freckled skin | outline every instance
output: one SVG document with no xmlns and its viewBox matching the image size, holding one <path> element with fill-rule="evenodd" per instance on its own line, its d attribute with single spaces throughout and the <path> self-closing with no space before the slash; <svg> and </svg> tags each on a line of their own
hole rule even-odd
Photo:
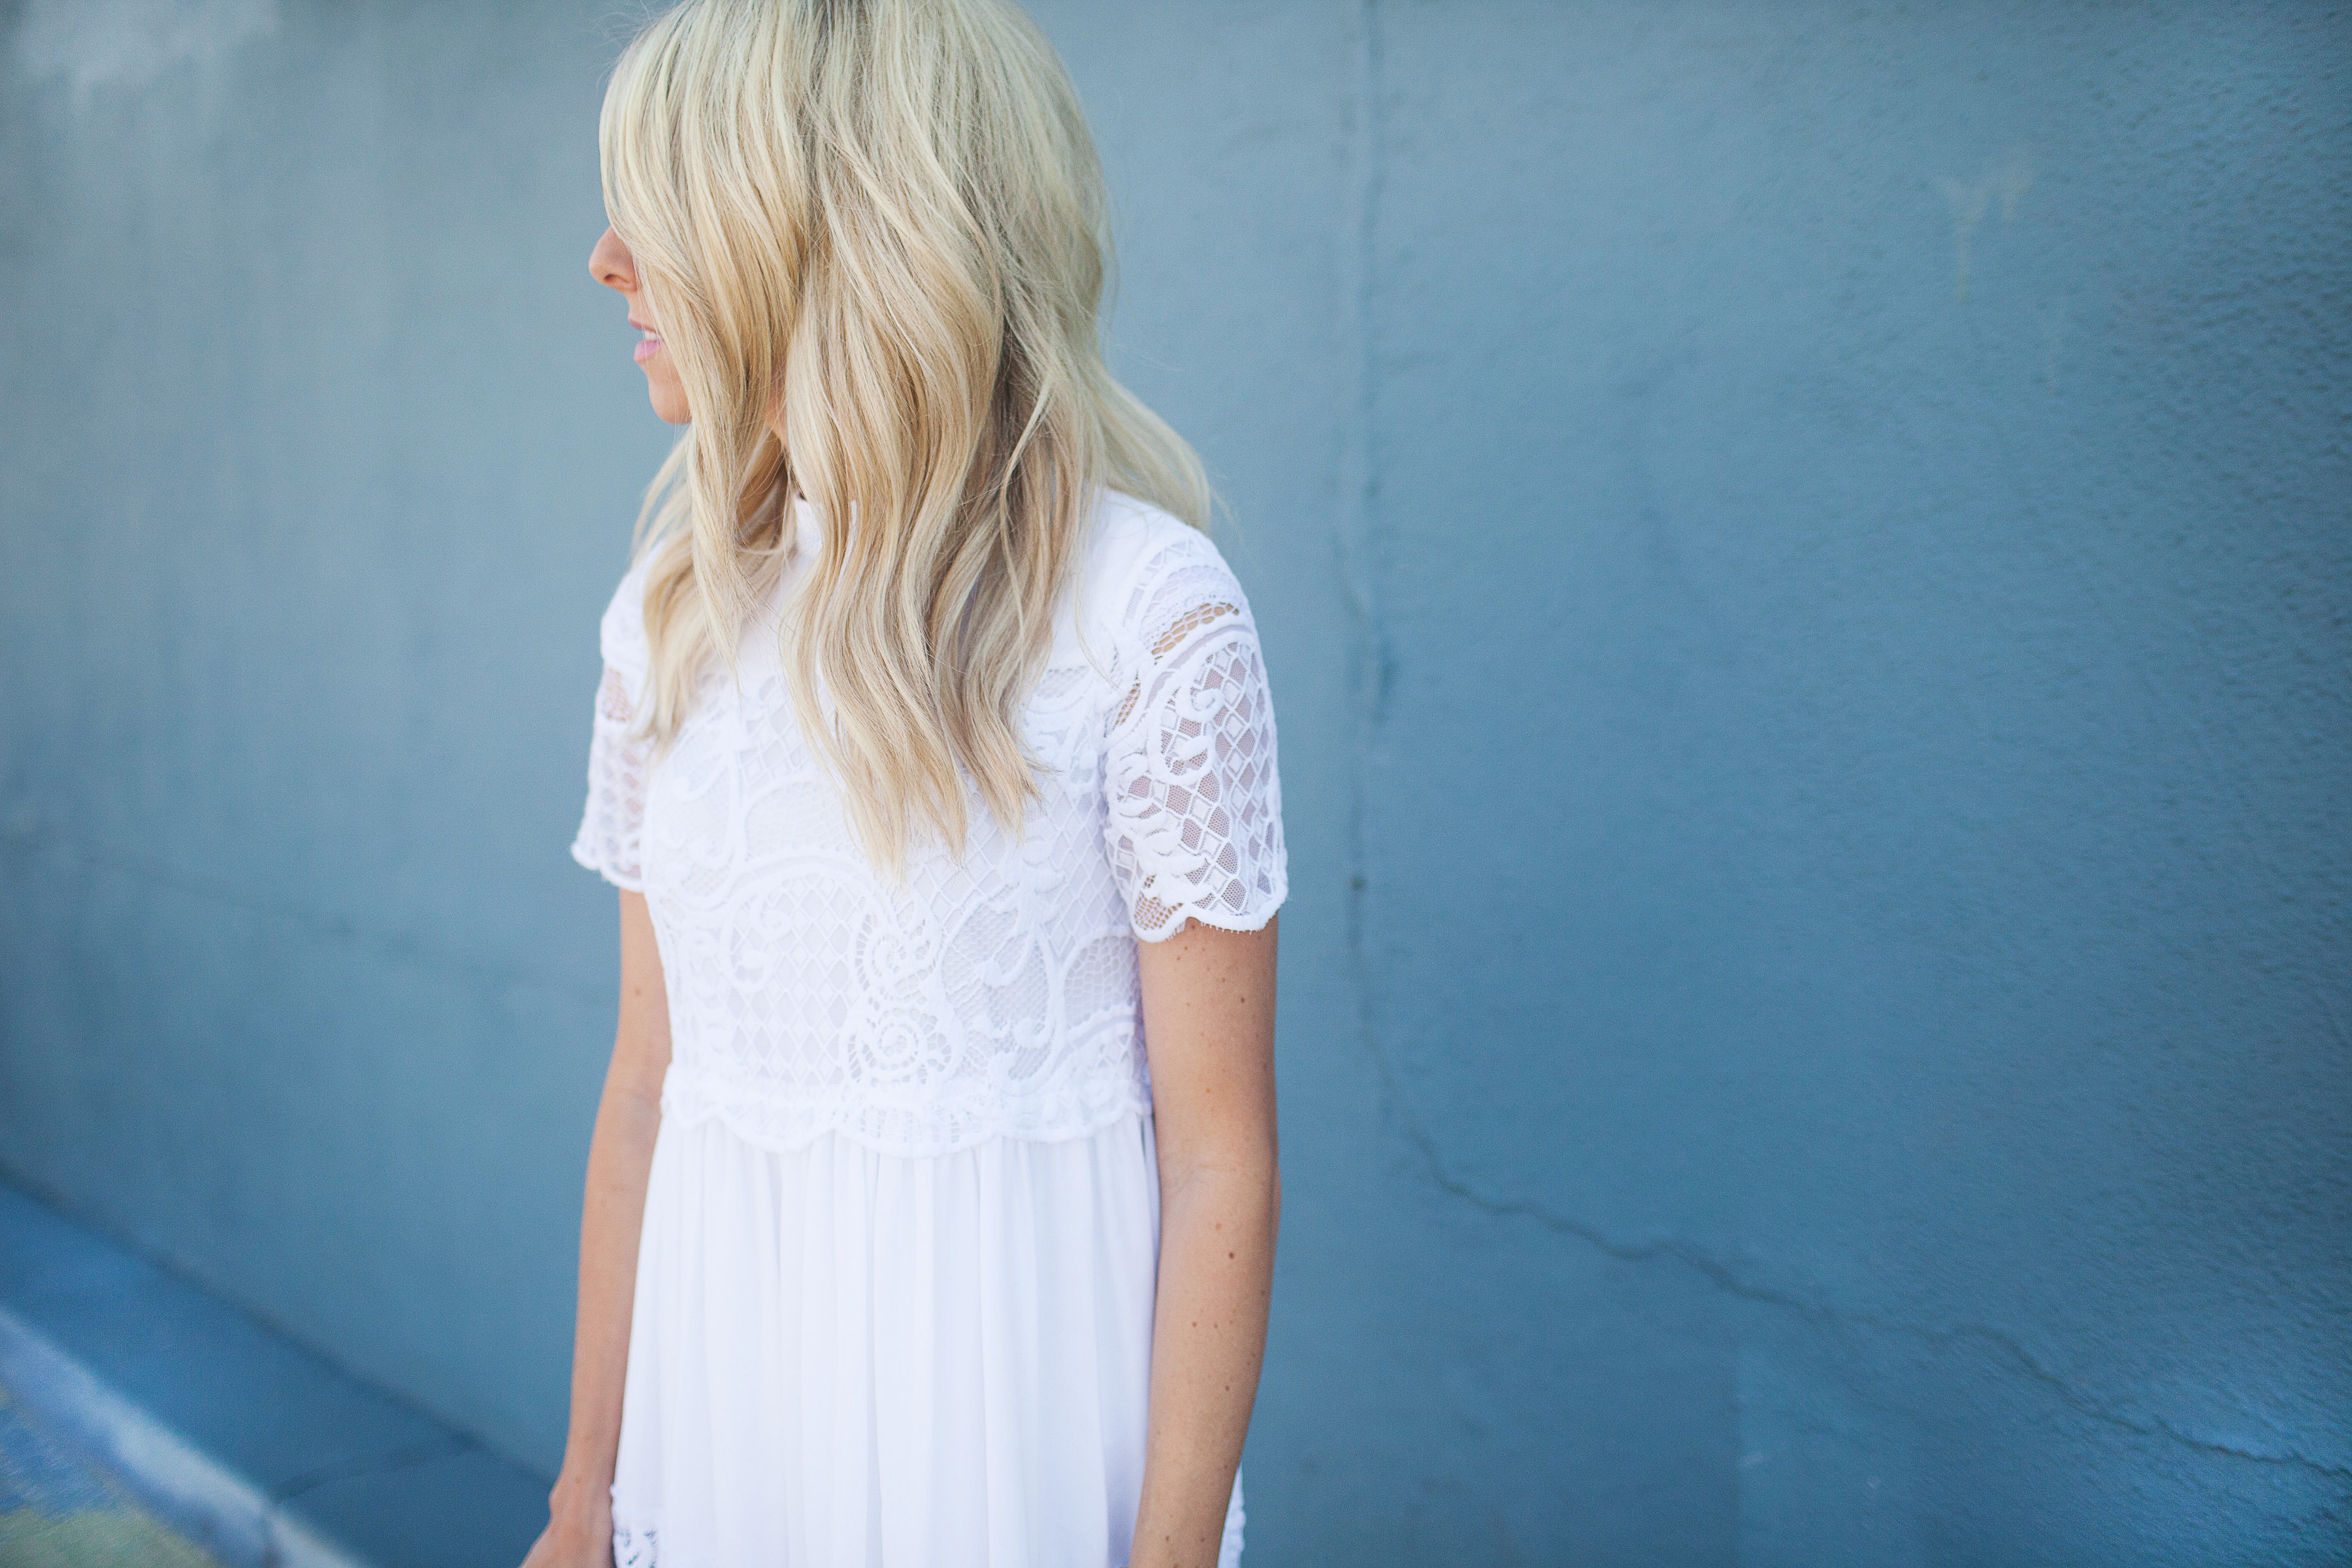
<svg viewBox="0 0 2352 1568">
<path fill-rule="evenodd" d="M 1131 1563 L 1136 1568 L 1202 1568 L 1215 1562 L 1232 1479 L 1255 1394 L 1264 1348 L 1279 1203 L 1273 1063 L 1276 921 L 1256 932 L 1229 932 L 1192 922 L 1166 941 L 1140 945 L 1139 956 L 1162 1191 L 1161 1257 L 1152 1362 L 1146 1470 Z"/>
</svg>

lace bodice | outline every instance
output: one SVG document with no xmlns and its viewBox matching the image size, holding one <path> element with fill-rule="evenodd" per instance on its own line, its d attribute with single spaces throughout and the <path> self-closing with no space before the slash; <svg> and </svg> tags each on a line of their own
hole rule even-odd
<svg viewBox="0 0 2352 1568">
<path fill-rule="evenodd" d="M 887 1154 L 938 1154 L 1002 1134 L 1037 1140 L 1081 1136 L 1148 1104 L 1135 942 L 1163 940 L 1192 919 L 1234 931 L 1261 928 L 1287 893 L 1273 711 L 1249 604 L 1214 544 L 1166 512 L 1112 492 L 1096 508 L 1087 552 L 1024 722 L 1043 786 L 1017 836 L 997 825 L 967 779 L 970 843 L 961 863 L 934 841 L 913 845 L 903 884 L 875 872 L 850 831 L 833 780 L 801 735 L 777 652 L 773 617 L 821 526 L 805 501 L 795 506 L 802 550 L 741 646 L 738 671 L 707 670 L 696 703 L 666 754 L 630 734 L 646 673 L 642 564 L 625 576 L 604 616 L 586 809 L 572 855 L 622 888 L 644 891 L 659 943 L 671 1015 L 673 1063 L 664 1091 L 665 1116 L 720 1119 L 754 1143 L 791 1149 L 831 1130 Z"/>
</svg>

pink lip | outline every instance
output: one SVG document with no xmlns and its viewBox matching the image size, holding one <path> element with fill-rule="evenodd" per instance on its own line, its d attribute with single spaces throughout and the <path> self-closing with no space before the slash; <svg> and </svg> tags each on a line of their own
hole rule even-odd
<svg viewBox="0 0 2352 1568">
<path fill-rule="evenodd" d="M 634 359 L 641 363 L 647 360 L 663 346 L 660 339 L 656 338 L 642 340 L 635 345 L 634 352 Z"/>
</svg>

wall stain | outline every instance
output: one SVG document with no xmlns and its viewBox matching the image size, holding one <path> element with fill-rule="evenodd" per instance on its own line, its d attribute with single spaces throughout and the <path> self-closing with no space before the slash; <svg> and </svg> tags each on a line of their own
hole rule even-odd
<svg viewBox="0 0 2352 1568">
<path fill-rule="evenodd" d="M 1938 175 L 1935 182 L 1949 206 L 1953 230 L 1956 301 L 1967 302 L 1973 234 L 1998 199 L 2004 226 L 2015 221 L 2020 202 L 2034 182 L 2035 174 L 2031 150 L 2025 143 L 2015 144 L 1975 180 L 1964 181 Z"/>
<path fill-rule="evenodd" d="M 209 70 L 239 50 L 247 41 L 275 32 L 278 19 L 277 0 L 120 0 L 114 5 L 93 5 L 85 0 L 32 0 L 18 23 L 15 51 L 19 67 L 33 79 L 62 79 L 69 85 L 76 111 L 87 111 L 100 88 L 141 91 L 179 68 L 192 64 Z"/>
<path fill-rule="evenodd" d="M 2070 321 L 2071 308 L 2063 301 L 2052 305 L 2045 305 L 2036 311 L 2043 340 L 2042 374 L 2048 392 L 2054 397 L 2059 390 L 2060 353 L 2064 333 Z"/>
</svg>

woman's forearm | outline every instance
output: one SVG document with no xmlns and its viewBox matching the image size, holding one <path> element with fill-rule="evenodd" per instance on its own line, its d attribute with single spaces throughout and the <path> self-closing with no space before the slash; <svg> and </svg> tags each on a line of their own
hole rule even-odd
<svg viewBox="0 0 2352 1568">
<path fill-rule="evenodd" d="M 1191 921 L 1175 934 L 1139 948 L 1139 973 L 1151 1080 L 1162 1201 L 1144 1479 L 1130 1563 L 1136 1568 L 1213 1568 L 1263 1361 L 1280 1198 L 1273 1058 L 1276 931 L 1272 918 L 1257 931 L 1228 931 Z"/>
<path fill-rule="evenodd" d="M 625 892 L 620 898 L 622 985 L 615 1043 L 593 1133 L 583 1196 L 570 1427 L 563 1463 L 551 1503 L 553 1528 L 609 1539 L 610 1490 L 618 1445 L 639 1246 L 648 1180 L 660 1123 L 660 1096 L 670 1057 L 667 1004 L 656 938 L 642 896 Z"/>
<path fill-rule="evenodd" d="M 1160 1258 L 1150 1375 L 1150 1420 L 1145 1477 L 1132 1556 L 1133 1568 L 1210 1568 L 1216 1563 L 1229 1499 L 1258 1384 L 1265 1337 L 1279 1205 L 1279 1177 L 1269 1148 L 1265 1158 L 1168 1173 L 1163 1176 Z"/>
<path fill-rule="evenodd" d="M 639 1088 L 625 1081 L 618 1059 L 604 1089 L 591 1144 L 583 1212 L 570 1427 L 558 1491 L 569 1507 L 599 1507 L 609 1495 L 618 1442 L 638 1248 L 649 1172 L 660 1119 L 657 1094 L 649 1101 Z"/>
</svg>

